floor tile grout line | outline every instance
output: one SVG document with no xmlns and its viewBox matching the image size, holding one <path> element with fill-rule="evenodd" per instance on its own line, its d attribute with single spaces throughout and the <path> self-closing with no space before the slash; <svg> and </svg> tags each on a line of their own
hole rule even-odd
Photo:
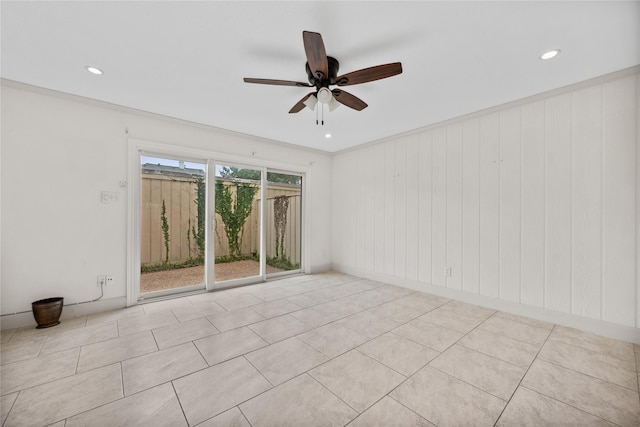
<svg viewBox="0 0 640 427">
<path fill-rule="evenodd" d="M 253 424 L 251 423 L 249 419 L 246 415 L 242 410 L 240 407 L 239 403 L 238 405 L 234 406 L 237 407 L 239 412 L 240 412 L 245 420 L 246 420 L 250 427 L 253 427 Z M 230 408 L 231 409 L 234 407 Z"/>
<path fill-rule="evenodd" d="M 413 375 L 414 374 L 408 375 L 406 375 L 387 365 L 381 361 L 378 360 L 373 357 L 368 355 L 359 350 L 358 351 L 358 347 L 356 347 L 348 351 L 355 351 L 374 362 L 379 364 L 387 368 L 400 375 L 406 379 Z M 378 339 L 381 335 L 373 339 Z"/>
<path fill-rule="evenodd" d="M 529 344 L 538 345 L 528 341 L 517 338 L 504 334 L 497 333 L 485 328 L 480 328 L 483 324 L 496 314 L 501 312 L 497 309 L 491 316 L 483 321 L 472 330 L 480 329 L 486 332 L 496 335 L 505 337 L 515 341 L 521 342 Z M 551 334 L 552 330 L 544 330 L 547 332 L 547 336 L 545 338 L 544 342 L 540 344 L 540 346 L 544 345 Z M 516 322 L 518 321 L 513 321 Z M 541 329 L 543 328 L 538 328 Z"/>
<path fill-rule="evenodd" d="M 9 418 L 14 407 L 19 398 L 22 391 L 21 390 L 16 393 L 18 393 L 16 397 L 13 401 L 9 410 L 7 413 L 5 420 L 3 420 L 2 426 L 4 426 Z"/>
<path fill-rule="evenodd" d="M 506 338 L 510 340 L 528 344 L 535 345 L 531 343 L 513 338 L 507 335 L 501 334 L 484 329 L 480 328 L 482 324 L 486 321 L 487 320 L 483 321 L 462 337 L 459 341 L 468 335 L 477 330 L 481 330 L 495 336 Z M 497 359 L 502 360 L 513 365 L 518 366 L 522 368 L 522 366 L 516 365 L 513 363 L 499 358 L 493 355 L 488 354 L 476 349 L 467 346 L 462 343 L 459 344 L 467 348 L 479 352 L 488 356 L 493 357 Z M 536 354 L 536 358 L 537 354 L 546 342 L 551 334 L 551 331 L 545 340 L 545 342 L 540 345 Z"/>
<path fill-rule="evenodd" d="M 556 336 L 554 336 L 553 339 L 554 341 L 558 341 L 563 344 L 591 353 L 605 355 L 623 362 L 628 361 L 610 353 L 598 351 L 567 341 Z M 634 352 L 634 363 L 636 359 L 635 351 Z M 558 324 L 553 326 L 559 326 Z"/>
<path fill-rule="evenodd" d="M 538 360 L 552 365 L 572 372 L 581 375 L 612 385 L 618 387 L 628 390 L 635 393 L 639 393 L 637 391 L 628 387 L 615 383 L 611 381 L 594 376 L 594 375 L 579 371 L 573 368 L 564 366 L 549 360 L 544 359 L 540 359 L 536 356 L 534 360 Z"/>
<path fill-rule="evenodd" d="M 609 357 L 619 362 L 627 362 L 632 363 L 627 360 L 621 359 L 608 353 L 606 353 L 595 351 L 579 346 L 573 345 L 569 343 L 562 341 L 558 341 L 560 344 L 565 345 L 580 350 L 589 354 L 599 355 Z M 637 365 L 635 359 L 633 363 L 634 367 L 633 371 L 637 374 L 638 372 Z M 619 366 L 615 366 L 620 369 L 631 372 L 633 370 Z M 553 341 L 557 341 L 556 337 L 551 340 Z M 634 354 L 634 359 L 638 358 Z M 608 363 L 603 361 L 607 365 L 611 365 Z M 545 358 L 541 360 L 546 360 Z"/>
<path fill-rule="evenodd" d="M 80 359 L 82 355 L 82 351 L 84 347 L 85 346 L 81 346 L 79 351 L 78 354 L 77 361 L 76 359 L 76 364 L 74 372 L 73 376 L 74 375 L 78 374 L 78 371 Z"/>
<path fill-rule="evenodd" d="M 512 399 L 516 392 L 517 392 L 518 388 L 522 386 L 522 383 L 527 375 L 531 367 L 535 362 L 538 358 L 539 355 L 552 333 L 555 328 L 555 324 L 554 326 L 547 336 L 544 343 L 540 346 L 536 354 L 522 376 L 511 395 L 507 401 L 507 403 L 496 420 L 496 425 L 506 409 L 511 402 Z"/>
<path fill-rule="evenodd" d="M 419 414 L 415 411 L 401 402 L 396 399 L 392 396 L 390 396 L 391 391 L 384 397 L 387 397 L 391 399 L 408 410 L 410 411 L 417 416 L 426 420 L 430 423 L 437 427 L 437 425 L 433 422 L 429 420 L 425 417 Z"/>
<path fill-rule="evenodd" d="M 549 322 L 539 321 L 545 323 L 552 325 L 552 328 L 550 329 L 545 328 L 531 324 L 519 319 L 519 318 L 524 316 L 522 316 L 499 310 L 496 310 L 494 314 L 490 317 L 496 316 L 504 320 L 516 322 L 523 325 L 538 329 L 546 330 L 547 331 L 551 331 L 555 325 L 555 324 Z M 506 318 L 500 315 L 501 313 L 513 316 L 513 318 Z M 530 319 L 536 321 L 538 319 Z"/>
<path fill-rule="evenodd" d="M 48 426 L 64 420 L 66 426 L 66 421 L 70 418 L 89 412 L 108 405 L 119 401 L 125 399 L 129 396 L 124 396 L 124 382 L 122 382 L 123 386 L 123 390 L 122 397 L 111 401 L 102 403 L 96 406 L 71 415 L 67 415 L 64 419 L 56 421 L 46 425 Z M 122 368 L 120 365 L 121 377 L 122 379 Z M 139 393 L 143 392 L 148 390 L 144 390 Z M 132 396 L 138 393 L 133 393 Z M 109 364 L 104 366 L 110 366 Z M 85 371 L 88 372 L 90 371 Z"/>
<path fill-rule="evenodd" d="M 202 352 L 196 343 L 195 340 L 191 340 L 193 341 L 190 341 L 195 348 L 198 353 L 202 358 L 207 366 L 207 368 L 213 366 L 211 365 L 210 365 L 207 359 Z M 207 338 L 209 337 L 204 337 Z"/>
<path fill-rule="evenodd" d="M 507 403 L 504 408 L 500 414 L 499 420 L 502 415 L 509 404 L 520 387 L 528 388 L 522 384 L 528 373 L 531 368 L 540 355 L 545 345 L 546 345 L 557 326 L 554 324 L 546 338 L 536 353 L 533 359 L 525 371 L 513 392 Z M 555 397 L 554 400 L 559 401 Z M 543 358 L 539 360 L 544 360 Z M 496 423 L 498 422 L 496 419 Z"/>
<path fill-rule="evenodd" d="M 357 418 L 360 415 L 365 412 L 368 408 L 362 411 L 362 413 L 350 405 L 339 396 L 331 390 L 325 385 L 311 374 L 310 372 L 311 370 L 317 368 L 315 367 L 313 368 L 308 370 L 302 374 L 298 375 L 299 376 L 305 374 L 318 384 L 332 395 L 336 397 L 339 401 L 343 403 L 348 407 L 354 411 L 358 415 L 349 421 L 347 424 L 351 422 Z"/>
<path fill-rule="evenodd" d="M 175 390 L 175 385 L 172 380 L 170 383 L 175 397 L 180 407 L 182 414 L 187 425 L 188 427 L 190 424 L 187 417 L 182 403 L 176 389 Z"/>
<path fill-rule="evenodd" d="M 229 359 L 226 361 L 232 360 L 238 358 L 242 358 L 258 372 L 271 386 L 269 389 L 270 390 L 278 386 L 274 384 L 265 376 L 263 372 L 254 365 L 246 356 L 248 354 L 252 352 L 253 351 L 251 351 L 231 359 Z M 259 350 L 261 349 L 257 349 L 255 351 Z M 263 347 L 261 348 L 265 348 L 267 347 Z M 225 362 L 220 362 L 223 363 Z M 265 392 L 267 391 L 266 389 Z"/>
<path fill-rule="evenodd" d="M 438 371 L 443 374 L 455 379 L 481 392 L 489 395 L 504 402 L 503 411 L 507 405 L 509 400 L 505 399 L 501 397 L 497 396 L 491 392 L 484 389 L 476 385 L 456 376 L 441 369 L 437 367 L 430 365 L 433 360 L 426 365 L 430 368 Z M 512 396 L 515 391 L 515 388 L 511 394 Z"/>
<path fill-rule="evenodd" d="M 493 358 L 510 365 L 521 369 L 528 369 L 522 365 L 518 365 L 510 361 L 508 361 L 494 355 L 492 355 L 474 348 L 468 346 L 463 343 L 460 343 L 459 341 L 454 344 L 456 344 L 461 346 L 465 348 L 466 349 L 474 351 L 479 353 L 485 356 Z M 534 360 L 536 359 L 532 359 L 531 364 Z"/>
<path fill-rule="evenodd" d="M 519 385 L 518 389 L 519 388 L 523 388 L 530 391 L 541 395 L 547 398 L 559 403 L 570 407 L 581 412 L 600 419 L 608 423 L 618 426 L 620 426 L 620 424 L 607 419 L 603 417 L 580 408 L 568 402 L 563 401 L 556 398 L 538 390 L 533 389 L 525 385 Z"/>
</svg>

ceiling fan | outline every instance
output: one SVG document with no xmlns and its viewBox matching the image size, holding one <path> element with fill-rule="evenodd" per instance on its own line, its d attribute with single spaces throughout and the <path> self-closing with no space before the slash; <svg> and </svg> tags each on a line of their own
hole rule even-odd
<svg viewBox="0 0 640 427">
<path fill-rule="evenodd" d="M 251 78 L 244 78 L 245 83 L 306 87 L 315 87 L 315 91 L 306 95 L 292 107 L 289 113 L 296 113 L 302 110 L 306 106 L 313 110 L 318 102 L 322 104 L 328 104 L 329 110 L 332 111 L 341 104 L 356 110 L 360 111 L 368 106 L 364 101 L 339 88 L 329 89 L 330 85 L 345 86 L 360 84 L 386 78 L 402 73 L 402 64 L 398 62 L 375 66 L 355 71 L 338 76 L 339 62 L 334 58 L 326 55 L 325 48 L 321 35 L 315 32 L 303 31 L 303 42 L 307 60 L 305 67 L 309 83 L 294 81 Z"/>
</svg>

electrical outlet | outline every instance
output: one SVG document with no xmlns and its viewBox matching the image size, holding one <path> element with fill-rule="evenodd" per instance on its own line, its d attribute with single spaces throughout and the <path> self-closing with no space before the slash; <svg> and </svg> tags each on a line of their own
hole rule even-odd
<svg viewBox="0 0 640 427">
<path fill-rule="evenodd" d="M 106 278 L 106 283 L 104 283 L 108 286 L 113 284 L 114 278 L 112 275 L 107 275 Z"/>
<path fill-rule="evenodd" d="M 452 267 L 448 266 L 450 267 L 446 267 L 445 272 L 445 276 L 447 277 L 451 277 L 452 275 Z"/>
<path fill-rule="evenodd" d="M 103 286 L 107 284 L 107 276 L 103 275 L 98 275 L 97 278 L 97 286 L 99 287 Z"/>
</svg>

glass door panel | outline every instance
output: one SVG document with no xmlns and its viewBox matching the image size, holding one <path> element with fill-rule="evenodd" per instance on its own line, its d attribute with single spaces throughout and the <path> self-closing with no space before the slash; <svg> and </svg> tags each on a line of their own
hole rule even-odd
<svg viewBox="0 0 640 427">
<path fill-rule="evenodd" d="M 192 162 L 169 158 L 141 156 L 140 213 L 140 297 L 147 298 L 172 293 L 202 289 L 205 287 L 205 270 L 204 265 L 205 253 L 206 183 L 207 168 L 205 163 Z"/>
<path fill-rule="evenodd" d="M 262 194 L 262 171 L 258 169 L 217 164 L 215 168 L 215 223 L 214 276 L 216 285 L 225 281 L 223 286 L 242 279 L 262 276 L 261 262 L 262 210 L 261 202 Z"/>
<path fill-rule="evenodd" d="M 265 219 L 266 237 L 266 253 L 267 275 L 289 271 L 300 270 L 301 265 L 302 197 L 302 176 L 269 171 L 267 175 L 266 215 Z"/>
</svg>

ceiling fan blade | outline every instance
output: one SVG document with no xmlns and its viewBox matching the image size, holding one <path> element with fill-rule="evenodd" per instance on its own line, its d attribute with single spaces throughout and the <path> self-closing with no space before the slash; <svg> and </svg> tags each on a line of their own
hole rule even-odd
<svg viewBox="0 0 640 427">
<path fill-rule="evenodd" d="M 290 109 L 289 113 L 296 113 L 300 111 L 305 108 L 306 105 L 304 103 L 309 97 L 315 93 L 316 92 L 311 92 L 305 96 L 299 101 Z"/>
<path fill-rule="evenodd" d="M 362 110 L 368 106 L 365 102 L 353 95 L 345 91 L 338 89 L 333 89 L 332 92 L 336 100 L 342 104 L 358 111 Z"/>
<path fill-rule="evenodd" d="M 328 78 L 328 61 L 322 37 L 319 33 L 303 31 L 303 42 L 308 64 L 315 77 L 324 78 Z M 322 73 L 321 77 L 317 75 L 318 72 Z"/>
<path fill-rule="evenodd" d="M 367 68 L 345 74 L 337 77 L 335 82 L 339 86 L 343 86 L 359 84 L 386 78 L 403 73 L 402 72 L 402 66 L 400 62 L 396 62 Z"/>
<path fill-rule="evenodd" d="M 244 82 L 249 83 L 263 84 L 272 85 L 295 86 L 300 87 L 312 87 L 310 84 L 306 83 L 293 81 L 283 80 L 264 79 L 256 78 L 244 78 Z"/>
</svg>

